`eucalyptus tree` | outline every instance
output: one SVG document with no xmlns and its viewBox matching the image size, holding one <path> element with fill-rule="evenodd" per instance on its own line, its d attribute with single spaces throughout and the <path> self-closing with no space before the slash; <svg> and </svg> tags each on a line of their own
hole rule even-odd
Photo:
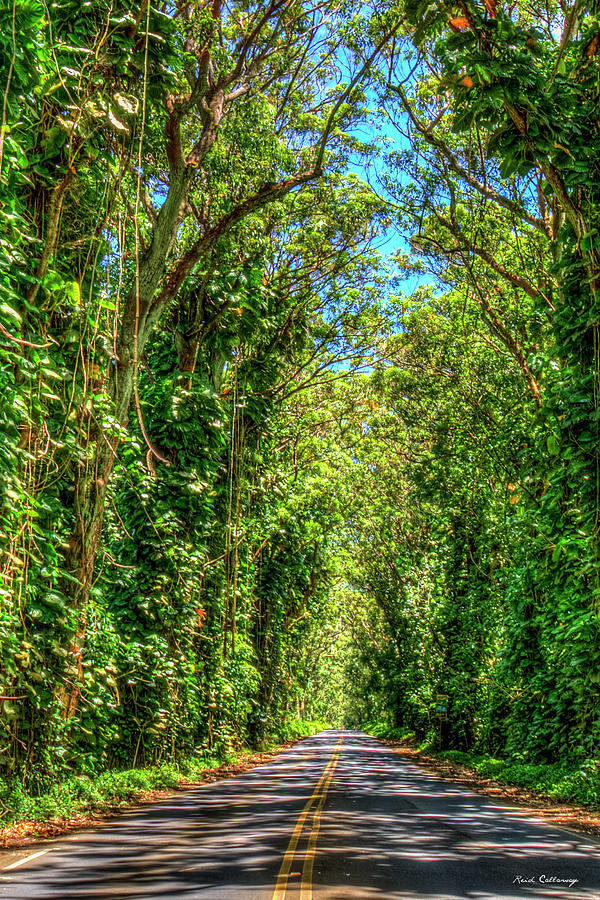
<svg viewBox="0 0 600 900">
<path fill-rule="evenodd" d="M 92 752 L 104 763 L 118 758 L 139 761 L 192 750 L 199 743 L 216 744 L 251 739 L 255 744 L 285 728 L 284 720 L 295 712 L 291 697 L 298 682 L 291 669 L 305 670 L 315 623 L 324 618 L 330 571 L 328 544 L 338 521 L 312 456 L 305 460 L 298 447 L 307 439 L 306 397 L 349 375 L 352 368 L 372 362 L 373 333 L 381 328 L 379 255 L 370 247 L 380 227 L 382 204 L 363 184 L 337 177 L 262 213 L 267 241 L 256 237 L 256 227 L 240 224 L 228 241 L 216 246 L 210 269 L 189 284 L 196 303 L 215 314 L 207 316 L 191 367 L 183 369 L 180 354 L 187 344 L 189 296 L 165 318 L 165 328 L 149 340 L 139 381 L 141 414 L 146 428 L 169 465 L 141 465 L 143 437 L 135 422 L 129 427 L 135 439 L 122 449 L 109 495 L 104 560 L 87 637 L 80 709 L 70 725 L 80 756 Z M 89 711 L 90 700 L 103 701 Z"/>
<path fill-rule="evenodd" d="M 53 7 L 50 17 L 27 10 L 7 18 L 5 49 L 9 74 L 4 112 L 12 136 L 3 143 L 6 164 L 18 163 L 13 188 L 24 171 L 18 196 L 27 216 L 28 184 L 40 185 L 32 217 L 41 254 L 23 280 L 31 279 L 25 297 L 30 308 L 38 297 L 66 290 L 77 315 L 98 319 L 98 268 L 112 257 L 103 269 L 113 277 L 105 307 L 116 306 L 105 335 L 92 328 L 84 349 L 84 375 L 102 387 L 108 401 L 108 417 L 87 470 L 76 478 L 73 532 L 66 565 L 82 603 L 89 587 L 102 519 L 104 493 L 119 439 L 115 433 L 128 417 L 139 365 L 149 335 L 186 278 L 220 238 L 244 218 L 304 183 L 318 178 L 340 138 L 339 124 L 349 122 L 348 100 L 365 73 L 378 45 L 356 62 L 347 82 L 338 87 L 335 30 L 341 11 L 335 3 L 311 5 L 275 3 L 250 7 L 215 3 L 197 8 L 188 5 L 167 14 L 150 5 L 136 17 L 125 7 L 118 10 L 100 3 L 73 18 L 71 4 Z M 77 277 L 71 283 L 48 271 L 59 263 L 58 240 L 64 245 L 70 223 L 75 223 L 71 254 L 64 261 Z M 226 125 L 230 134 L 225 160 L 212 152 Z M 6 329 L 7 338 L 16 348 L 36 326 L 25 321 L 21 338 Z M 21 50 L 17 37 L 32 30 L 31 40 Z M 80 237 L 87 226 L 96 236 L 94 244 Z M 17 110 L 18 98 L 27 96 L 26 115 Z M 29 159 L 24 153 L 38 142 L 40 151 Z M 19 316 L 18 291 L 13 315 Z"/>
<path fill-rule="evenodd" d="M 255 272 L 273 224 L 258 213 L 271 206 L 274 222 L 288 214 L 281 201 L 331 171 L 341 172 L 354 143 L 347 130 L 363 114 L 361 86 L 394 25 L 384 26 L 365 9 L 363 37 L 342 60 L 340 22 L 354 9 L 334 2 L 304 3 L 143 5 L 142 11 L 96 0 L 82 8 L 73 3 L 12 5 L 4 8 L 1 47 L 7 75 L 0 146 L 7 240 L 2 246 L 2 416 L 5 423 L 2 520 L 4 545 L 2 622 L 4 711 L 10 761 L 33 755 L 59 697 L 67 720 L 78 711 L 87 663 L 82 647 L 95 628 L 87 613 L 91 586 L 103 587 L 112 552 L 100 545 L 107 495 L 113 499 L 114 466 L 137 486 L 139 461 L 145 453 L 148 477 L 164 469 L 175 479 L 177 448 L 160 444 L 167 436 L 148 409 L 157 399 L 147 358 L 158 351 L 190 382 L 199 358 L 210 370 L 209 386 L 217 395 L 228 335 L 246 301 L 247 325 L 260 290 L 244 289 L 243 278 Z M 187 411 L 212 420 L 216 403 L 209 390 L 204 407 L 198 394 Z M 103 640 L 113 656 L 119 640 L 111 625 L 103 637 L 93 634 L 95 660 Z M 223 445 L 218 433 L 204 463 L 211 478 Z M 158 322 L 169 325 L 153 350 L 149 347 Z M 103 676 L 115 699 L 119 693 L 111 667 Z M 120 520 L 113 501 L 110 525 Z M 176 362 L 163 340 L 173 340 Z"/>
<path fill-rule="evenodd" d="M 139 139 L 139 157 L 132 176 L 135 199 L 134 253 L 132 263 L 125 267 L 112 364 L 108 366 L 107 391 L 117 426 L 125 422 L 135 389 L 139 360 L 151 331 L 186 280 L 208 255 L 218 240 L 244 218 L 322 174 L 328 145 L 340 116 L 348 115 L 342 104 L 367 70 L 369 59 L 360 61 L 354 76 L 346 87 L 327 89 L 324 72 L 319 67 L 332 57 L 332 35 L 339 12 L 335 4 L 302 5 L 273 2 L 248 8 L 215 4 L 196 9 L 189 6 L 180 11 L 179 41 L 183 43 L 179 82 L 165 97 L 164 108 L 155 111 L 156 122 L 148 119 L 148 147 Z M 76 488 L 76 521 L 66 565 L 83 599 L 89 588 L 102 521 L 105 492 L 119 438 L 115 435 L 97 443 L 93 461 Z M 248 148 L 238 139 L 231 150 L 239 156 L 251 149 L 246 165 L 226 167 L 224 183 L 211 191 L 215 169 L 220 178 L 218 159 L 208 159 L 226 123 L 244 117 L 243 111 L 233 117 L 233 109 L 246 108 L 246 127 L 259 123 L 267 131 L 284 118 L 289 102 L 308 113 L 320 88 L 326 95 L 319 98 L 315 124 L 304 128 L 304 138 L 298 145 L 278 148 L 273 137 L 265 159 L 256 164 L 258 150 L 269 146 L 264 136 L 255 136 Z M 156 169 L 144 178 L 140 172 L 148 154 Z M 227 168 L 237 170 L 237 185 L 228 184 Z M 202 321 L 191 319 L 190 330 L 200 334 Z M 158 209 L 153 202 L 152 193 L 162 198 Z M 146 127 L 144 103 L 140 125 Z M 160 457 L 149 440 L 149 451 Z M 217 190 L 226 192 L 221 203 Z M 156 147 L 156 132 L 162 136 Z"/>
<path fill-rule="evenodd" d="M 595 698 L 598 678 L 596 595 L 598 591 L 597 332 L 597 155 L 589 149 L 597 144 L 597 8 L 592 4 L 550 4 L 543 8 L 522 2 L 508 10 L 495 3 L 462 3 L 454 6 L 427 2 L 406 4 L 406 40 L 396 42 L 397 62 L 405 51 L 415 67 L 409 79 L 394 74 L 391 58 L 388 83 L 390 115 L 410 130 L 434 202 L 427 200 L 422 221 L 412 212 L 416 248 L 435 263 L 443 280 L 456 271 L 457 262 L 470 273 L 471 291 L 490 327 L 490 338 L 511 355 L 525 377 L 537 412 L 524 434 L 517 429 L 514 439 L 522 460 L 518 480 L 512 481 L 513 522 L 520 539 L 514 546 L 515 565 L 506 592 L 510 623 L 504 660 L 514 676 L 511 711 L 506 720 L 512 748 L 539 755 L 590 754 L 596 746 L 598 727 Z"/>
</svg>

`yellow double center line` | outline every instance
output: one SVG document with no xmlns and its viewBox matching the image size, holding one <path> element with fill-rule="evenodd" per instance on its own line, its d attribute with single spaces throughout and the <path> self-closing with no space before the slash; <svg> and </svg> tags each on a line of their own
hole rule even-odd
<svg viewBox="0 0 600 900">
<path fill-rule="evenodd" d="M 312 881 L 314 861 L 322 812 L 330 785 L 340 756 L 343 737 L 340 737 L 332 755 L 313 793 L 302 811 L 294 829 L 282 862 L 272 900 L 285 900 L 291 868 L 306 821 L 312 812 L 312 819 L 307 846 L 305 852 L 300 887 L 300 900 L 312 900 Z"/>
</svg>

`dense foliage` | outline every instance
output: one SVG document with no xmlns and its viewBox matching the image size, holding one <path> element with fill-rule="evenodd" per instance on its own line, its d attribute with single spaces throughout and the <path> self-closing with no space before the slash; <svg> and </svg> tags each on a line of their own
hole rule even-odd
<svg viewBox="0 0 600 900">
<path fill-rule="evenodd" d="M 461 751 L 473 749 L 537 761 L 597 759 L 600 734 L 599 543 L 598 94 L 600 24 L 594 3 L 501 6 L 493 0 L 366 5 L 334 2 L 144 3 L 0 3 L 0 50 L 5 75 L 0 140 L 0 738 L 0 780 L 31 784 L 103 769 L 169 764 L 197 753 L 283 737 L 300 717 L 358 724 L 378 718 Z"/>
<path fill-rule="evenodd" d="M 480 749 L 540 761 L 597 758 L 599 737 L 598 570 L 598 411 L 597 142 L 598 9 L 592 4 L 503 7 L 495 2 L 442 4 L 427 1 L 406 6 L 407 42 L 397 44 L 380 90 L 398 139 L 381 178 L 402 229 L 409 234 L 412 256 L 397 256 L 400 266 L 417 266 L 434 276 L 438 290 L 423 289 L 400 302 L 398 333 L 389 344 L 389 364 L 377 368 L 366 391 L 380 398 L 380 406 L 363 423 L 357 443 L 364 487 L 367 526 L 356 524 L 366 550 L 359 549 L 357 586 L 378 604 L 385 651 L 367 644 L 365 651 L 392 719 L 450 747 Z"/>
<path fill-rule="evenodd" d="M 367 115 L 362 87 L 370 64 L 391 32 L 355 20 L 364 37 L 343 58 L 345 81 L 340 84 L 342 10 L 334 3 L 144 5 L 138 10 L 105 2 L 42 4 L 33 2 L 2 7 L 2 51 L 6 74 L 1 145 L 3 205 L 0 410 L 2 421 L 1 772 L 34 781 L 56 774 L 154 762 L 283 733 L 302 700 L 302 652 L 319 620 L 325 621 L 331 505 L 319 492 L 319 468 L 296 457 L 295 399 L 327 377 L 332 367 L 363 365 L 369 353 L 376 259 L 369 247 L 384 214 L 380 201 L 346 170 L 350 154 L 367 152 L 350 133 Z"/>
</svg>

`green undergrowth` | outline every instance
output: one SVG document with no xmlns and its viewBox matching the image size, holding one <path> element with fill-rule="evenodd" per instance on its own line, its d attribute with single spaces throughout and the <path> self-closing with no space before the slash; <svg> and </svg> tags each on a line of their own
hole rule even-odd
<svg viewBox="0 0 600 900">
<path fill-rule="evenodd" d="M 557 800 L 566 801 L 589 806 L 600 806 L 600 760 L 587 760 L 581 763 L 535 764 L 495 758 L 471 752 L 446 751 L 435 753 L 437 757 L 467 766 L 482 775 L 498 781 L 537 791 Z"/>
<path fill-rule="evenodd" d="M 552 799 L 589 806 L 600 806 L 600 760 L 588 760 L 578 763 L 533 764 L 520 761 L 499 759 L 484 754 L 454 750 L 436 751 L 429 740 L 417 746 L 418 752 L 463 765 L 488 778 L 507 784 L 540 792 Z M 408 741 L 414 744 L 414 735 L 404 729 L 391 727 L 382 724 L 364 725 L 364 730 L 375 737 L 396 741 Z"/>
<path fill-rule="evenodd" d="M 299 719 L 294 719 L 287 722 L 284 727 L 276 732 L 277 739 L 283 743 L 289 740 L 299 740 L 329 729 L 332 727 L 329 723 L 323 720 L 313 720 L 307 721 Z"/>
<path fill-rule="evenodd" d="M 414 740 L 414 733 L 404 728 L 394 727 L 381 723 L 369 723 L 362 726 L 362 730 L 369 735 L 386 740 L 399 741 L 410 741 Z"/>
<path fill-rule="evenodd" d="M 43 790 L 32 792 L 18 779 L 11 779 L 10 783 L 0 780 L 0 825 L 5 827 L 23 822 L 42 822 L 57 818 L 69 818 L 94 811 L 98 812 L 130 803 L 141 798 L 149 791 L 174 789 L 182 782 L 199 780 L 208 769 L 237 762 L 246 751 L 225 751 L 215 754 L 204 753 L 186 760 L 147 767 L 122 770 L 110 770 L 91 777 L 87 775 L 75 775 L 50 785 L 45 785 Z M 276 736 L 277 742 L 282 743 L 307 737 L 330 726 L 320 721 L 308 722 L 292 719 Z M 278 744 L 270 744 L 262 749 L 274 749 Z"/>
<path fill-rule="evenodd" d="M 86 775 L 75 775 L 46 787 L 43 791 L 32 793 L 19 780 L 14 779 L 9 783 L 0 781 L 0 824 L 7 826 L 26 821 L 41 822 L 56 818 L 71 817 L 84 813 L 127 804 L 140 798 L 148 791 L 173 789 L 182 781 L 199 779 L 206 770 L 237 760 L 236 754 L 228 753 L 213 757 L 207 755 L 173 764 L 169 763 L 148 767 L 123 770 L 110 770 L 91 777 Z"/>
</svg>

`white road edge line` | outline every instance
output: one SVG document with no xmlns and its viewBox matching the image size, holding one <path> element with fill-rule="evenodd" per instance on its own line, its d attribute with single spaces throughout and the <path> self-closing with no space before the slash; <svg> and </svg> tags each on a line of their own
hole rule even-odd
<svg viewBox="0 0 600 900">
<path fill-rule="evenodd" d="M 1 871 L 7 871 L 15 869 L 49 852 L 49 850 L 45 850 L 39 851 L 15 862 L 7 866 L 3 867 Z"/>
</svg>

